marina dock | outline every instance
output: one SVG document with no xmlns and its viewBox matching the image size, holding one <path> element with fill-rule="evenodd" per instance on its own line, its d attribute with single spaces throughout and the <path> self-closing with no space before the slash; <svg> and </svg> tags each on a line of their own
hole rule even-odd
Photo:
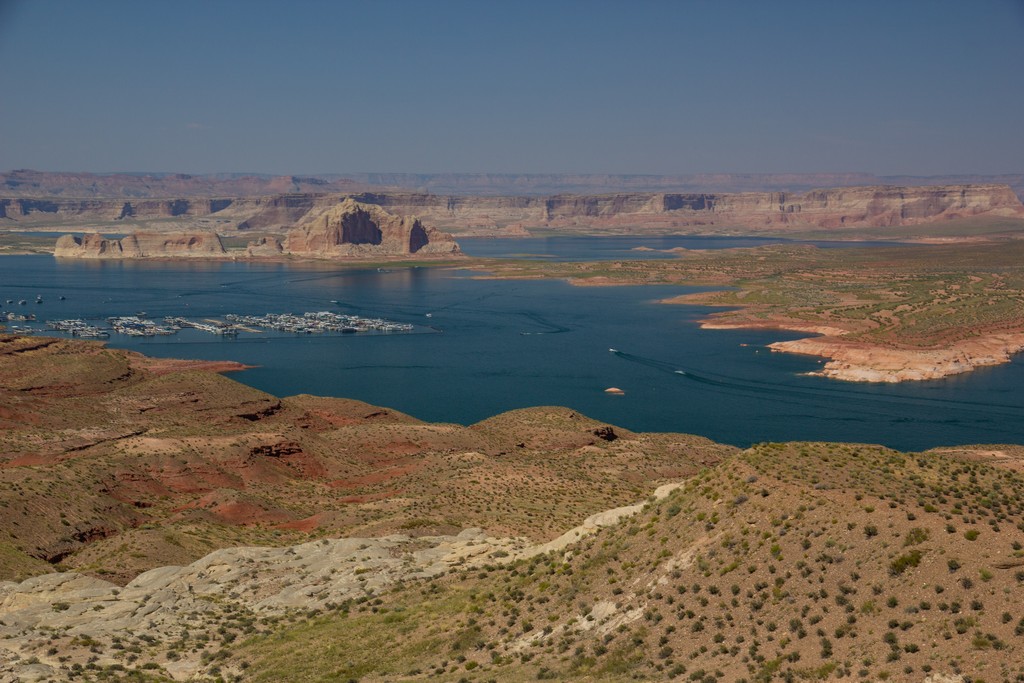
<svg viewBox="0 0 1024 683">
<path fill-rule="evenodd" d="M 240 333 L 258 334 L 264 331 L 285 332 L 298 335 L 329 334 L 350 334 L 370 332 L 405 333 L 414 331 L 414 325 L 375 318 L 321 311 L 298 314 L 286 313 L 270 313 L 262 315 L 226 314 L 222 320 L 208 318 L 195 320 L 179 316 L 167 316 L 159 323 L 140 314 L 131 316 L 112 316 L 105 319 L 106 325 L 96 324 L 79 318 L 50 320 L 45 322 L 45 329 L 64 333 L 81 338 L 108 338 L 113 334 L 135 337 L 150 337 L 174 335 L 184 329 L 192 329 L 223 337 L 237 337 Z M 37 320 L 34 315 L 7 313 L 0 315 L 0 320 L 28 322 Z M 25 325 L 12 327 L 12 331 L 27 334 L 38 332 L 39 328 Z"/>
</svg>

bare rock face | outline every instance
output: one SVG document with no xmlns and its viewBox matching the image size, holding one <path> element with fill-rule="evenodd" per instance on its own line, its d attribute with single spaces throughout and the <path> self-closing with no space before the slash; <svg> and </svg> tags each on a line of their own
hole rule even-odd
<svg viewBox="0 0 1024 683">
<path fill-rule="evenodd" d="M 212 233 L 172 234 L 146 233 L 132 233 L 121 239 L 106 238 L 96 233 L 78 237 L 70 234 L 62 236 L 57 240 L 54 255 L 59 258 L 114 259 L 139 258 L 198 257 L 214 257 L 227 255 L 218 234 Z"/>
<path fill-rule="evenodd" d="M 555 195 L 544 197 L 447 196 L 405 192 L 365 193 L 355 196 L 359 201 L 382 206 L 400 215 L 416 214 L 436 224 L 471 233 L 484 227 L 495 233 L 498 226 L 557 228 L 611 228 L 627 226 L 632 230 L 658 231 L 697 227 L 706 232 L 714 232 L 717 226 L 780 230 L 814 228 L 836 229 L 911 225 L 978 216 L 1024 219 L 1024 206 L 1009 186 L 989 184 L 933 186 L 871 186 L 813 190 L 803 193 L 779 192 L 703 193 L 626 193 L 591 195 Z"/>
<path fill-rule="evenodd" d="M 246 249 L 246 254 L 251 257 L 272 256 L 280 256 L 283 252 L 283 246 L 280 240 L 275 237 L 261 237 L 257 239 L 249 242 Z"/>
<path fill-rule="evenodd" d="M 240 230 L 264 230 L 295 226 L 312 211 L 322 207 L 325 199 L 323 195 L 292 193 L 248 199 L 238 203 L 239 216 L 246 216 L 236 227 Z"/>
<path fill-rule="evenodd" d="M 395 216 L 377 206 L 359 203 L 350 198 L 341 203 L 312 214 L 300 225 L 288 233 L 286 248 L 291 254 L 324 258 L 417 255 L 456 255 L 462 253 L 451 235 L 424 226 L 418 218 Z"/>
<path fill-rule="evenodd" d="M 58 239 L 55 248 L 55 256 L 66 258 L 123 258 L 123 248 L 120 240 L 114 239 L 108 239 L 99 234 L 93 233 L 79 237 L 69 234 L 64 235 Z"/>
<path fill-rule="evenodd" d="M 736 229 L 783 231 L 822 228 L 836 231 L 859 228 L 914 225 L 953 219 L 980 217 L 1024 220 L 1024 206 L 1009 185 L 979 184 L 913 186 L 897 185 L 857 186 L 794 192 L 623 192 L 611 194 L 564 194 L 544 196 L 459 196 L 406 191 L 365 192 L 347 195 L 328 192 L 287 192 L 265 196 L 146 198 L 119 199 L 51 197 L 0 197 L 0 221 L 48 225 L 54 220 L 98 221 L 171 219 L 201 221 L 212 219 L 230 229 L 275 232 L 298 228 L 325 230 L 317 221 L 330 221 L 329 215 L 350 199 L 368 212 L 371 205 L 411 221 L 405 230 L 410 231 L 418 220 L 461 234 L 487 236 L 525 236 L 530 228 L 550 228 L 587 231 L 593 229 L 657 234 L 685 229 L 709 234 Z M 381 245 L 333 249 L 341 244 L 365 245 L 369 242 L 339 242 L 322 256 L 354 255 L 365 253 L 409 254 L 448 250 L 439 233 L 427 240 L 435 245 L 428 251 L 411 252 L 382 237 Z M 307 254 L 304 235 L 295 233 L 293 252 Z M 330 185 L 311 185 L 328 190 Z"/>
<path fill-rule="evenodd" d="M 345 178 L 329 177 L 230 175 L 148 174 L 144 175 L 115 173 L 111 174 L 49 172 L 21 169 L 0 173 L 0 190 L 12 197 L 36 198 L 43 197 L 148 199 L 170 197 L 255 197 L 273 194 L 304 192 L 347 192 L 361 185 Z"/>
</svg>

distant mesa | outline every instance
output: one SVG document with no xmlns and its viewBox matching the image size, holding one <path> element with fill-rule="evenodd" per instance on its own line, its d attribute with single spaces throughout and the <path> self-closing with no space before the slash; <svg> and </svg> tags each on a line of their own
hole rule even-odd
<svg viewBox="0 0 1024 683">
<path fill-rule="evenodd" d="M 526 237 L 534 229 L 588 233 L 671 234 L 682 230 L 704 234 L 733 233 L 737 230 L 776 233 L 824 228 L 838 235 L 843 230 L 917 225 L 956 219 L 1024 220 L 1024 206 L 1010 185 L 996 183 L 856 186 L 801 191 L 691 192 L 680 190 L 656 192 L 622 191 L 605 194 L 499 195 L 452 195 L 397 189 L 339 193 L 340 181 L 318 184 L 309 178 L 285 182 L 205 182 L 168 176 L 154 186 L 153 192 L 180 190 L 182 194 L 123 198 L 113 188 L 102 183 L 93 195 L 80 188 L 87 176 L 31 183 L 19 174 L 0 174 L 0 227 L 17 224 L 41 225 L 124 222 L 143 227 L 148 221 L 186 231 L 197 225 L 227 231 L 283 234 L 298 227 L 311 228 L 352 201 L 367 211 L 369 205 L 411 221 L 403 230 L 412 231 L 417 220 L 468 237 Z M 387 234 L 373 250 L 364 242 L 340 241 L 321 256 L 356 255 L 363 253 L 432 253 L 388 242 Z M 23 196 L 66 187 L 81 190 L 82 196 L 63 194 Z M 295 234 L 293 253 L 306 253 L 302 234 Z M 439 234 L 430 239 L 443 252 Z M 249 194 L 259 188 L 268 194 Z M 200 193 L 225 191 L 218 196 Z M 1024 187 L 1023 179 L 1013 187 Z"/>
<path fill-rule="evenodd" d="M 617 387 L 609 387 L 603 391 L 608 394 L 615 395 L 624 395 L 625 391 Z"/>
<path fill-rule="evenodd" d="M 307 192 L 349 192 L 366 186 L 348 179 L 334 176 L 316 177 L 236 174 L 198 175 L 174 173 L 137 174 L 133 173 L 75 173 L 49 172 L 20 169 L 0 173 L 0 188 L 6 196 L 32 198 L 43 197 L 66 197 L 75 200 L 98 198 L 120 198 L 130 200 L 175 197 L 253 197 L 284 193 Z M 139 210 L 138 202 L 122 203 L 130 212 Z M 179 204 L 178 209 L 188 208 Z"/>
<path fill-rule="evenodd" d="M 860 230 L 979 219 L 987 221 L 996 232 L 1019 231 L 1024 220 L 1024 174 L 996 176 L 880 177 L 862 174 L 656 176 L 478 176 L 357 175 L 353 178 L 282 176 L 194 176 L 178 174 L 65 174 L 18 170 L 0 174 L 0 229 L 36 226 L 52 231 L 57 225 L 125 224 L 123 231 L 150 230 L 186 232 L 197 229 L 279 236 L 282 252 L 321 258 L 450 253 L 454 243 L 440 233 L 432 235 L 426 225 L 464 237 L 527 237 L 535 230 L 588 234 L 757 234 L 782 234 L 820 229 L 844 237 Z M 367 212 L 371 205 L 409 222 L 389 235 L 390 221 L 371 213 L 371 219 L 382 226 L 379 244 L 352 226 L 358 219 L 347 218 L 349 239 L 339 222 L 350 200 Z M 253 256 L 275 256 L 275 243 L 269 239 L 241 252 Z M 418 220 L 432 247 L 411 241 Z M 334 238 L 326 232 L 340 226 L 342 234 Z M 298 228 L 325 233 L 305 235 Z"/>
<path fill-rule="evenodd" d="M 59 258 L 114 259 L 200 257 L 224 257 L 226 252 L 220 238 L 216 233 L 208 232 L 185 234 L 155 233 L 136 232 L 119 239 L 107 238 L 95 233 L 82 236 L 64 235 L 57 240 L 54 255 Z"/>
</svg>

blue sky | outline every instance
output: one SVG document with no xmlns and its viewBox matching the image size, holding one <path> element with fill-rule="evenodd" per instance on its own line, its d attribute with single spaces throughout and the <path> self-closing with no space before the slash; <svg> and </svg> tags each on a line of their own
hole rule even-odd
<svg viewBox="0 0 1024 683">
<path fill-rule="evenodd" d="M 314 173 L 357 171 L 436 172 L 641 173 L 862 171 L 883 174 L 1024 173 L 1024 0 L 678 1 L 674 2 L 383 0 L 377 2 L 177 0 L 110 1 L 0 0 L 0 169 L 27 168 L 46 170 Z"/>
</svg>

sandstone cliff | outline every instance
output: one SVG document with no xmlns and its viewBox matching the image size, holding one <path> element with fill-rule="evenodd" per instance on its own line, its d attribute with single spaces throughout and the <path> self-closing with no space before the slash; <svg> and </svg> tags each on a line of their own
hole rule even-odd
<svg viewBox="0 0 1024 683">
<path fill-rule="evenodd" d="M 249 242 L 244 255 L 254 258 L 278 256 L 288 254 L 301 257 L 331 258 L 391 257 L 413 255 L 420 257 L 460 255 L 461 250 L 450 234 L 425 226 L 419 219 L 398 217 L 376 206 L 361 204 L 351 199 L 312 212 L 300 225 L 289 232 L 285 243 L 273 236 L 264 236 Z M 59 258 L 115 259 L 154 258 L 216 258 L 228 255 L 218 235 L 212 232 L 194 233 L 174 233 L 134 232 L 120 239 L 108 238 L 96 233 L 79 236 L 68 234 L 57 239 L 54 255 Z"/>
<path fill-rule="evenodd" d="M 222 242 L 216 233 L 185 234 L 133 233 L 120 239 L 105 238 L 98 234 L 90 234 L 79 237 L 69 234 L 61 237 L 57 240 L 54 256 L 61 258 L 113 259 L 142 258 L 216 257 L 226 255 Z"/>
<path fill-rule="evenodd" d="M 497 227 L 510 224 L 555 228 L 627 226 L 654 229 L 696 228 L 709 231 L 724 227 L 772 229 L 879 227 L 917 224 L 932 221 L 979 216 L 1024 218 L 1024 207 L 1008 185 L 967 185 L 927 187 L 880 186 L 817 190 L 799 194 L 780 192 L 720 193 L 625 193 L 598 195 L 558 195 L 546 197 L 461 197 L 411 193 L 366 193 L 355 196 L 359 201 L 384 206 L 402 216 L 414 212 L 437 224 L 452 228 Z"/>
<path fill-rule="evenodd" d="M 1024 219 L 1024 206 L 1008 185 L 978 184 L 938 186 L 875 186 L 814 190 L 802 193 L 776 192 L 706 193 L 625 193 L 590 195 L 514 196 L 463 196 L 408 192 L 367 192 L 356 194 L 289 193 L 258 197 L 184 198 L 126 200 L 120 199 L 0 198 L 0 218 L 13 223 L 40 225 L 65 224 L 71 221 L 120 221 L 137 224 L 156 220 L 158 225 L 171 225 L 174 218 L 180 233 L 202 228 L 272 231 L 282 232 L 311 224 L 346 199 L 381 208 L 415 222 L 414 216 L 438 228 L 466 234 L 509 234 L 531 228 L 552 228 L 571 231 L 662 233 L 677 231 L 711 234 L 725 232 L 782 232 L 811 229 L 836 230 L 904 226 L 961 218 Z"/>
<path fill-rule="evenodd" d="M 300 225 L 288 233 L 285 250 L 296 255 L 326 258 L 349 257 L 419 255 L 453 255 L 461 253 L 458 245 L 450 235 L 424 226 L 419 219 L 395 216 L 378 207 L 347 199 L 341 203 L 313 214 Z"/>
</svg>

